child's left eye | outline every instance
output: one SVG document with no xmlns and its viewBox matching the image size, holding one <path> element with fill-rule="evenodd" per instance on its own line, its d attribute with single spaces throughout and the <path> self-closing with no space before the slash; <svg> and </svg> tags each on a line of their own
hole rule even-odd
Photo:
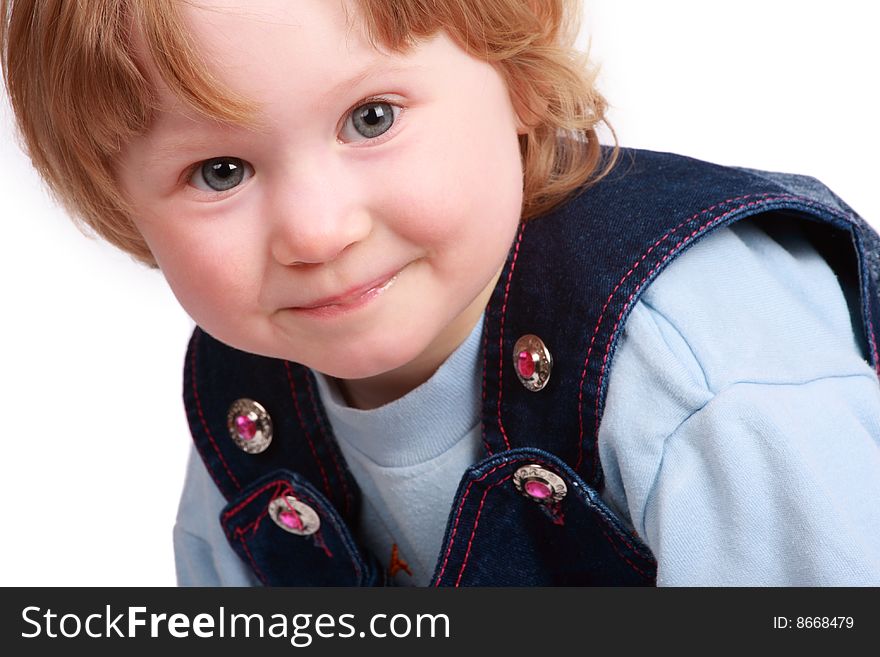
<svg viewBox="0 0 880 657">
<path fill-rule="evenodd" d="M 250 164 L 238 158 L 232 157 L 220 157 L 203 161 L 195 166 L 189 179 L 189 183 L 197 189 L 208 192 L 223 192 L 238 186 L 253 174 L 253 170 Z"/>
<path fill-rule="evenodd" d="M 389 131 L 399 115 L 401 108 L 385 100 L 378 99 L 363 103 L 352 110 L 346 118 L 345 122 L 340 132 L 340 136 L 344 142 L 353 142 L 374 139 Z"/>
</svg>

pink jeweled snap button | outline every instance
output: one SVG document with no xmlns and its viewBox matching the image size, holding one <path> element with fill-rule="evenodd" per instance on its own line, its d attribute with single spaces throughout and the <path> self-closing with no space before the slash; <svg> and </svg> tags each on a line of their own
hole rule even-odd
<svg viewBox="0 0 880 657">
<path fill-rule="evenodd" d="M 567 487 L 563 479 L 554 473 L 538 465 L 532 464 L 518 468 L 513 477 L 513 481 L 517 489 L 525 496 L 539 503 L 549 504 L 561 501 L 567 493 Z"/>
<path fill-rule="evenodd" d="M 268 509 L 270 516 L 277 526 L 287 532 L 299 535 L 311 535 L 320 529 L 320 518 L 315 510 L 310 506 L 300 501 L 292 495 L 274 498 L 270 503 Z"/>
<path fill-rule="evenodd" d="M 229 408 L 227 418 L 227 426 L 230 436 L 239 448 L 248 453 L 253 454 L 264 452 L 272 441 L 272 424 L 271 419 L 264 407 L 254 400 L 243 398 L 235 401 Z"/>
<path fill-rule="evenodd" d="M 513 354 L 513 363 L 516 374 L 521 383 L 530 391 L 539 391 L 545 387 L 549 379 L 552 367 L 552 356 L 542 340 L 533 334 L 526 334 L 519 338 L 514 345 Z"/>
</svg>

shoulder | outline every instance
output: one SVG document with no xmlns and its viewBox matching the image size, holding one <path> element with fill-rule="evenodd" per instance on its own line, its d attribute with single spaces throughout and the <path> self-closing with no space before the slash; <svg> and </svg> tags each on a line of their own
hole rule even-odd
<svg viewBox="0 0 880 657">
<path fill-rule="evenodd" d="M 647 458 L 659 465 L 665 437 L 717 396 L 739 384 L 766 386 L 803 384 L 831 377 L 843 381 L 853 376 L 877 387 L 877 376 L 865 359 L 855 300 L 848 304 L 847 293 L 830 267 L 811 244 L 796 221 L 779 217 L 774 227 L 748 220 L 715 230 L 671 262 L 642 295 L 626 319 L 611 367 L 601 429 L 636 448 L 653 450 Z"/>
<path fill-rule="evenodd" d="M 688 359 L 699 365 L 708 391 L 717 392 L 737 381 L 785 382 L 871 372 L 865 360 L 856 301 L 858 291 L 847 289 L 809 240 L 802 221 L 781 215 L 767 215 L 758 220 L 750 219 L 717 229 L 670 263 L 641 297 L 624 330 L 624 342 L 649 338 L 644 329 L 662 325 L 665 334 L 675 333 L 688 344 Z"/>
<path fill-rule="evenodd" d="M 715 231 L 664 270 L 632 310 L 613 361 L 598 442 L 606 485 L 602 497 L 640 533 L 658 557 L 658 580 L 667 583 L 835 584 L 875 582 L 880 548 L 876 538 L 877 511 L 864 500 L 876 499 L 880 433 L 880 393 L 876 375 L 864 359 L 844 287 L 795 222 L 770 227 L 748 221 Z"/>
<path fill-rule="evenodd" d="M 865 358 L 865 349 L 859 328 L 855 290 L 847 290 L 808 239 L 797 220 L 771 216 L 774 225 L 748 220 L 717 229 L 671 262 L 641 296 L 625 322 L 611 367 L 603 425 L 614 421 L 616 410 L 634 407 L 649 409 L 637 418 L 626 416 L 626 421 L 668 435 L 678 424 L 722 391 L 738 383 L 774 384 L 807 382 L 824 377 L 865 376 L 877 379 Z"/>
</svg>

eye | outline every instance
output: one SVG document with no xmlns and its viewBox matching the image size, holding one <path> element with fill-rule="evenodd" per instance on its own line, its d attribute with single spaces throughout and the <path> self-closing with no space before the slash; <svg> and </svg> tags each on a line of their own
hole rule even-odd
<svg viewBox="0 0 880 657">
<path fill-rule="evenodd" d="M 400 107 L 383 100 L 376 100 L 361 104 L 350 112 L 340 134 L 344 142 L 359 141 L 365 139 L 374 139 L 387 132 L 393 125 L 400 111 Z"/>
<path fill-rule="evenodd" d="M 231 157 L 221 157 L 206 160 L 196 166 L 189 180 L 190 184 L 196 188 L 205 191 L 223 192 L 239 185 L 253 174 L 252 167 L 242 159 Z"/>
</svg>

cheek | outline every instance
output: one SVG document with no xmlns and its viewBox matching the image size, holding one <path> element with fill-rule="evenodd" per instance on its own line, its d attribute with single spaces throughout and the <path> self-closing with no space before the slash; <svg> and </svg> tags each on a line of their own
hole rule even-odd
<svg viewBox="0 0 880 657">
<path fill-rule="evenodd" d="M 460 211 L 465 214 L 470 222 L 489 230 L 493 230 L 512 221 L 518 222 L 521 212 L 523 178 L 519 144 L 514 123 L 504 111 L 506 107 L 503 103 L 486 103 L 498 110 L 497 114 L 485 109 L 461 120 L 459 129 L 448 146 L 447 155 L 441 163 L 445 170 L 445 177 L 448 181 L 447 194 L 450 198 L 457 196 Z"/>
<path fill-rule="evenodd" d="M 422 139 L 419 145 L 404 162 L 398 163 L 392 175 L 397 191 L 391 199 L 396 216 L 409 217 L 407 222 L 398 222 L 398 227 L 411 241 L 440 248 L 465 243 L 470 239 L 504 240 L 518 223 L 521 215 L 523 179 L 519 145 L 515 130 L 476 121 L 460 131 L 454 131 L 445 138 Z"/>
<path fill-rule="evenodd" d="M 229 288 L 230 281 L 223 270 L 216 265 L 216 261 L 212 258 L 195 257 L 191 255 L 184 259 L 160 259 L 158 263 L 167 281 L 179 302 L 196 323 L 205 326 L 212 324 L 226 313 L 230 307 L 235 305 L 237 295 L 234 290 Z"/>
<path fill-rule="evenodd" d="M 248 251 L 246 245 L 237 248 L 234 244 L 220 238 L 217 232 L 206 232 L 198 235 L 180 234 L 164 235 L 160 238 L 151 240 L 147 237 L 162 272 L 179 302 L 196 323 L 211 331 L 226 333 L 238 320 L 244 320 L 257 309 L 257 270 L 241 256 Z"/>
</svg>

